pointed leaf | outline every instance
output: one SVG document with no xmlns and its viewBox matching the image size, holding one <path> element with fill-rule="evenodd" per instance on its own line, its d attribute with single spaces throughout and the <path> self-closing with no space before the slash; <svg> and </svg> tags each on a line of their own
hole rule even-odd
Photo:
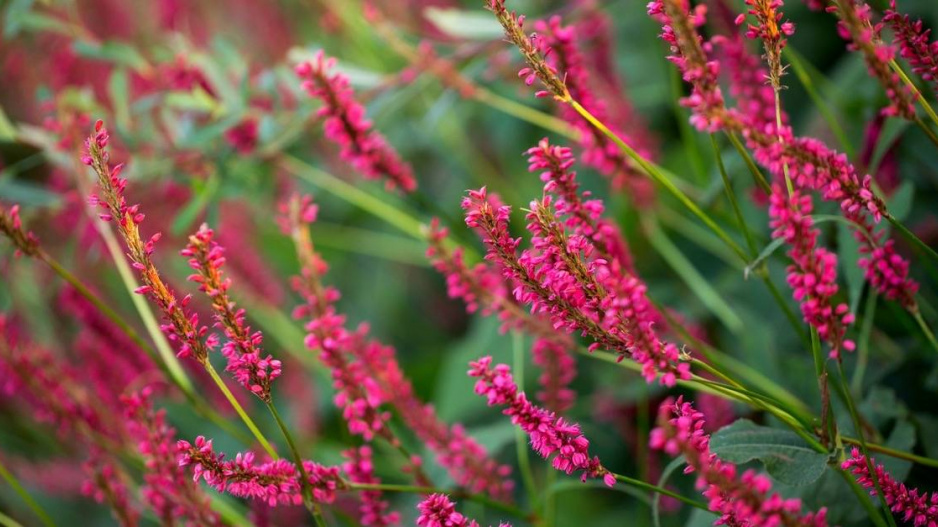
<svg viewBox="0 0 938 527">
<path fill-rule="evenodd" d="M 818 479 L 823 473 L 827 464 L 828 455 L 814 450 L 801 438 L 793 432 L 760 426 L 746 419 L 741 419 L 715 433 L 711 439 L 711 450 L 722 459 L 734 463 L 743 463 L 758 459 L 764 464 L 767 471 L 772 477 L 781 482 L 792 485 L 806 485 Z"/>
</svg>

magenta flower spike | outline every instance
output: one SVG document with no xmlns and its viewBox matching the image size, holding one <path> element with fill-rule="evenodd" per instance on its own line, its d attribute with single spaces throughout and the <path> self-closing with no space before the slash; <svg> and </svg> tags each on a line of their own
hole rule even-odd
<svg viewBox="0 0 938 527">
<path fill-rule="evenodd" d="M 895 480 L 886 470 L 884 466 L 876 464 L 874 459 L 868 459 L 857 448 L 853 448 L 848 459 L 841 464 L 841 468 L 852 473 L 860 485 L 869 490 L 871 496 L 878 496 L 877 484 L 882 492 L 882 498 L 894 513 L 901 516 L 904 521 L 918 527 L 938 527 L 938 492 L 929 493 L 909 488 L 904 484 Z M 871 475 L 869 467 L 872 463 L 875 473 Z"/>
<path fill-rule="evenodd" d="M 455 505 L 446 494 L 431 494 L 417 505 L 419 515 L 416 521 L 416 527 L 480 527 L 477 521 L 468 518 L 455 510 Z M 512 527 L 507 523 L 500 523 L 499 527 Z"/>
<path fill-rule="evenodd" d="M 320 99 L 323 104 L 317 115 L 325 118 L 324 127 L 326 137 L 340 146 L 342 158 L 348 162 L 367 179 L 385 179 L 388 189 L 400 188 L 407 192 L 416 190 L 417 184 L 410 166 L 399 157 L 383 136 L 372 128 L 372 123 L 366 119 L 364 107 L 356 101 L 348 78 L 340 73 L 330 73 L 336 59 L 325 56 L 321 50 L 312 61 L 302 63 L 296 67 L 296 73 L 303 81 L 303 88 L 313 97 Z"/>
<path fill-rule="evenodd" d="M 933 90 L 938 94 L 938 42 L 930 40 L 931 29 L 925 27 L 922 20 L 912 20 L 910 15 L 899 13 L 896 0 L 891 0 L 889 9 L 884 12 L 883 22 L 889 25 L 894 33 L 893 45 L 899 49 L 899 55 L 910 63 L 914 71 L 932 86 Z"/>
<path fill-rule="evenodd" d="M 506 406 L 503 414 L 509 416 L 512 422 L 529 435 L 531 446 L 542 458 L 550 460 L 554 468 L 568 474 L 578 471 L 582 472 L 581 478 L 585 481 L 587 477 L 602 478 L 605 484 L 610 487 L 615 484 L 615 476 L 602 466 L 598 457 L 590 457 L 588 450 L 589 442 L 582 434 L 578 425 L 569 423 L 552 412 L 532 404 L 514 382 L 509 367 L 503 364 L 492 367 L 492 358 L 487 356 L 470 363 L 469 377 L 479 378 L 475 386 L 475 393 L 486 397 L 489 406 Z"/>
</svg>

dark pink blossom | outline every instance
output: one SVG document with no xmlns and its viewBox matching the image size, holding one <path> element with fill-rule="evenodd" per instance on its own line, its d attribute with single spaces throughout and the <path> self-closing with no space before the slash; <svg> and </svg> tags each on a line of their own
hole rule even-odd
<svg viewBox="0 0 938 527">
<path fill-rule="evenodd" d="M 511 421 L 529 435 L 531 446 L 543 459 L 550 459 L 554 468 L 569 474 L 581 470 L 584 482 L 587 477 L 602 477 L 605 484 L 611 487 L 615 484 L 615 478 L 600 462 L 598 457 L 590 457 L 588 450 L 589 442 L 582 434 L 578 425 L 569 423 L 551 411 L 538 407 L 531 403 L 515 383 L 507 365 L 502 364 L 492 367 L 492 358 L 487 356 L 470 363 L 469 376 L 478 378 L 475 387 L 475 392 L 486 397 L 489 406 L 501 405 L 507 407 L 502 413 L 511 417 Z"/>
<path fill-rule="evenodd" d="M 721 516 L 716 525 L 749 526 L 826 527 L 826 508 L 814 513 L 801 514 L 801 501 L 797 499 L 784 499 L 776 493 L 771 493 L 771 482 L 768 477 L 749 469 L 740 476 L 735 465 L 721 460 L 710 449 L 710 436 L 704 430 L 704 416 L 689 403 L 680 398 L 665 400 L 659 408 L 658 417 L 658 427 L 652 431 L 650 441 L 651 447 L 673 456 L 683 455 L 687 463 L 684 473 L 697 473 L 696 486 L 708 500 L 708 506 L 711 511 Z"/>
<path fill-rule="evenodd" d="M 239 154 L 244 155 L 252 153 L 256 147 L 258 142 L 258 120 L 250 116 L 225 132 L 224 137 L 227 143 L 233 147 Z"/>
<path fill-rule="evenodd" d="M 382 492 L 374 490 L 363 490 L 358 494 L 361 501 L 359 508 L 359 523 L 365 527 L 383 527 L 398 524 L 400 520 L 400 514 L 396 512 L 388 512 L 390 504 L 382 498 Z M 351 482 L 362 484 L 377 484 L 381 481 L 375 476 L 372 460 L 372 450 L 368 445 L 347 450 L 342 454 L 347 460 L 342 467 Z"/>
<path fill-rule="evenodd" d="M 909 15 L 899 13 L 897 9 L 896 0 L 891 0 L 889 9 L 884 12 L 883 22 L 889 25 L 894 33 L 894 46 L 898 47 L 900 56 L 906 59 L 911 65 L 914 71 L 931 84 L 938 94 L 938 42 L 930 41 L 931 29 L 925 27 L 923 22 L 919 19 L 913 21 Z"/>
<path fill-rule="evenodd" d="M 805 321 L 817 330 L 819 336 L 830 344 L 830 357 L 839 358 L 841 349 L 854 350 L 854 342 L 845 338 L 846 328 L 853 322 L 854 316 L 850 313 L 846 303 L 836 303 L 835 297 L 838 291 L 836 280 L 837 256 L 817 244 L 821 232 L 813 225 L 811 197 L 796 190 L 789 195 L 781 185 L 774 184 L 769 209 L 774 237 L 784 240 L 789 248 L 788 254 L 793 263 L 788 268 L 788 283 L 792 287 L 794 297 L 800 304 Z"/>
<path fill-rule="evenodd" d="M 323 104 L 317 115 L 325 118 L 324 127 L 326 136 L 340 146 L 342 158 L 351 163 L 365 178 L 372 179 L 386 178 L 386 187 L 391 188 L 399 187 L 408 192 L 414 191 L 417 186 L 411 167 L 401 159 L 381 134 L 372 129 L 372 123 L 366 119 L 364 107 L 355 100 L 348 78 L 339 73 L 329 73 L 336 60 L 327 57 L 320 51 L 312 61 L 301 63 L 296 69 L 297 75 L 304 80 L 303 87 L 310 95 L 321 100 Z"/>
<path fill-rule="evenodd" d="M 418 504 L 417 508 L 420 514 L 415 522 L 418 527 L 480 527 L 477 522 L 466 517 L 463 514 L 456 512 L 454 503 L 444 494 L 431 494 Z M 498 527 L 511 527 L 509 523 L 501 522 Z"/>
<path fill-rule="evenodd" d="M 214 241 L 214 231 L 203 224 L 195 234 L 190 236 L 188 246 L 180 253 L 189 258 L 189 266 L 197 272 L 189 276 L 189 280 L 199 284 L 199 290 L 203 292 L 211 299 L 217 327 L 222 328 L 227 339 L 220 350 L 228 362 L 226 368 L 235 378 L 242 385 L 264 401 L 270 402 L 270 389 L 272 381 L 281 375 L 281 361 L 274 359 L 270 354 L 264 355 L 261 345 L 264 337 L 260 331 L 253 331 L 245 322 L 245 311 L 237 307 L 228 294 L 231 280 L 224 277 L 223 266 L 226 260 L 224 248 Z"/>
<path fill-rule="evenodd" d="M 279 505 L 298 505 L 303 503 L 300 474 L 294 464 L 282 459 L 261 463 L 255 463 L 255 455 L 250 452 L 238 453 L 234 460 L 225 461 L 225 454 L 216 454 L 211 440 L 199 435 L 194 444 L 179 439 L 176 448 L 180 466 L 193 466 L 193 481 L 204 479 L 207 484 L 220 492 L 227 492 L 233 496 L 263 501 L 272 507 Z M 328 467 L 309 461 L 304 461 L 303 465 L 311 489 L 314 502 L 327 504 L 335 501 L 336 493 L 343 485 L 338 467 Z"/>
<path fill-rule="evenodd" d="M 901 516 L 903 521 L 911 523 L 916 527 L 938 527 L 938 492 L 928 493 L 909 488 L 904 484 L 895 480 L 886 470 L 883 465 L 877 465 L 874 459 L 869 459 L 856 448 L 853 448 L 849 458 L 841 464 L 841 468 L 846 471 L 850 471 L 855 477 L 858 483 L 869 490 L 871 496 L 877 496 L 879 493 L 876 487 L 878 485 L 882 492 L 882 497 L 893 512 Z M 871 474 L 869 468 L 872 463 L 876 474 Z"/>
</svg>

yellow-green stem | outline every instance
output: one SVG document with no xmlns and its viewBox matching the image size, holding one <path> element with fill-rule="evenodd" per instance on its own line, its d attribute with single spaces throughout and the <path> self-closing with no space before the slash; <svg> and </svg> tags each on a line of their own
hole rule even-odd
<svg viewBox="0 0 938 527">
<path fill-rule="evenodd" d="M 0 477 L 10 485 L 14 491 L 33 512 L 46 527 L 55 527 L 55 523 L 48 514 L 35 500 L 22 485 L 14 475 L 0 462 Z"/>
<path fill-rule="evenodd" d="M 206 360 L 204 367 L 230 404 L 268 455 L 275 460 L 280 458 L 267 439 L 261 432 L 251 418 L 246 412 L 220 377 L 214 367 Z"/>
</svg>

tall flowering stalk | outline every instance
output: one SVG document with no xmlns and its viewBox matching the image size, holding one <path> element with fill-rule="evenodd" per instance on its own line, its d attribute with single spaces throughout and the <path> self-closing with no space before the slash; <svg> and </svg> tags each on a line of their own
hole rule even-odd
<svg viewBox="0 0 938 527">
<path fill-rule="evenodd" d="M 704 430 L 704 416 L 689 403 L 679 398 L 665 400 L 659 408 L 657 426 L 652 432 L 650 440 L 651 447 L 673 456 L 683 455 L 687 463 L 686 473 L 697 473 L 696 486 L 709 501 L 708 506 L 711 511 L 721 516 L 717 524 L 745 526 L 779 525 L 789 527 L 827 527 L 826 508 L 814 513 L 802 514 L 800 499 L 784 499 L 775 493 L 771 493 L 771 483 L 768 477 L 749 469 L 739 476 L 736 465 L 720 460 L 710 449 L 710 436 Z"/>
<path fill-rule="evenodd" d="M 214 241 L 214 231 L 203 224 L 195 234 L 189 237 L 189 243 L 181 254 L 190 258 L 189 265 L 197 272 L 188 279 L 199 284 L 199 289 L 211 298 L 217 326 L 222 328 L 228 340 L 220 349 L 228 362 L 226 370 L 233 374 L 237 381 L 265 402 L 271 402 L 270 386 L 272 381 L 281 375 L 281 361 L 273 359 L 271 355 L 264 355 L 260 346 L 264 337 L 261 332 L 252 330 L 244 321 L 245 313 L 244 309 L 236 309 L 236 305 L 230 298 L 228 294 L 230 279 L 224 277 L 222 268 L 225 262 L 224 248 Z"/>
<path fill-rule="evenodd" d="M 910 120 L 915 118 L 915 111 L 914 107 L 915 97 L 890 66 L 890 62 L 895 58 L 896 48 L 882 41 L 879 36 L 881 24 L 872 24 L 870 6 L 861 0 L 830 0 L 832 4 L 827 10 L 836 14 L 839 19 L 838 29 L 841 36 L 850 43 L 849 48 L 862 54 L 866 62 L 870 74 L 879 81 L 885 91 L 890 103 L 883 111 L 884 115 L 901 117 Z"/>
<path fill-rule="evenodd" d="M 99 216 L 106 221 L 113 221 L 125 243 L 132 266 L 138 273 L 144 284 L 134 291 L 139 294 L 149 296 L 159 307 L 166 322 L 160 326 L 167 338 L 178 346 L 178 357 L 192 357 L 203 366 L 208 363 L 209 347 L 204 340 L 209 328 L 199 323 L 198 315 L 186 309 L 191 298 L 188 294 L 180 302 L 169 287 L 163 282 L 151 256 L 161 235 L 157 233 L 144 243 L 138 227 L 145 217 L 140 211 L 138 204 L 128 205 L 124 196 L 127 180 L 120 177 L 124 164 L 111 165 L 107 148 L 110 135 L 100 120 L 95 123 L 94 134 L 86 140 L 85 151 L 81 159 L 83 163 L 91 167 L 97 175 L 101 196 L 91 196 L 91 202 L 106 211 Z"/>
<path fill-rule="evenodd" d="M 938 492 L 929 493 L 909 488 L 904 484 L 895 480 L 886 470 L 884 466 L 876 463 L 861 453 L 859 449 L 855 448 L 850 452 L 850 457 L 841 464 L 841 468 L 852 473 L 860 485 L 870 490 L 870 495 L 875 496 L 879 494 L 877 487 L 882 491 L 881 497 L 893 512 L 901 516 L 904 521 L 910 523 L 916 527 L 933 527 L 938 526 Z M 870 473 L 870 465 L 874 466 L 875 475 Z"/>
<path fill-rule="evenodd" d="M 386 424 L 389 414 L 381 409 L 382 405 L 391 405 L 409 427 L 435 454 L 438 461 L 458 484 L 474 492 L 484 492 L 500 499 L 509 499 L 513 483 L 508 477 L 511 468 L 495 462 L 481 445 L 467 434 L 460 425 L 450 426 L 440 420 L 432 406 L 421 401 L 398 363 L 393 348 L 367 338 L 368 327 L 362 324 L 354 333 L 345 329 L 345 317 L 336 312 L 334 304 L 340 294 L 334 288 L 322 286 L 321 277 L 329 267 L 314 250 L 306 224 L 315 220 L 317 208 L 306 195 L 302 200 L 295 199 L 289 207 L 283 226 L 290 228 L 302 266 L 302 274 L 294 283 L 307 302 L 296 309 L 295 315 L 309 318 L 307 343 L 310 349 L 321 349 L 321 358 L 332 370 L 337 390 L 336 405 L 342 408 L 351 432 L 361 434 L 367 441 L 379 435 L 400 448 L 400 442 L 390 431 Z M 418 479 L 426 479 L 420 468 L 420 459 L 410 459 Z"/>
<path fill-rule="evenodd" d="M 339 73 L 330 73 L 336 59 L 325 56 L 321 50 L 312 61 L 302 63 L 296 67 L 296 73 L 303 81 L 303 88 L 313 97 L 320 99 L 323 104 L 317 115 L 325 118 L 325 135 L 340 146 L 342 158 L 350 162 L 365 178 L 373 179 L 385 178 L 388 189 L 399 188 L 411 193 L 418 187 L 410 166 L 401 159 L 381 134 L 372 129 L 372 123 L 365 118 L 365 108 L 354 99 L 354 94 L 347 77 Z"/>
<path fill-rule="evenodd" d="M 931 29 L 925 27 L 923 22 L 919 19 L 913 21 L 909 15 L 899 13 L 896 0 L 891 0 L 889 9 L 884 12 L 883 20 L 894 32 L 893 46 L 898 47 L 900 56 L 906 59 L 911 65 L 915 72 L 932 85 L 932 89 L 938 94 L 938 42 L 930 41 Z"/>
<path fill-rule="evenodd" d="M 589 442 L 582 434 L 578 425 L 569 423 L 554 413 L 532 404 L 514 382 L 509 367 L 503 364 L 492 367 L 492 357 L 486 356 L 470 364 L 469 376 L 478 378 L 475 387 L 475 392 L 486 397 L 489 406 L 501 405 L 506 407 L 503 414 L 511 417 L 511 421 L 529 435 L 531 446 L 542 458 L 551 460 L 552 466 L 556 469 L 569 474 L 575 471 L 581 471 L 583 481 L 588 477 L 601 477 L 606 485 L 612 487 L 615 483 L 615 476 L 602 465 L 597 457 L 590 457 L 588 450 Z"/>
</svg>

